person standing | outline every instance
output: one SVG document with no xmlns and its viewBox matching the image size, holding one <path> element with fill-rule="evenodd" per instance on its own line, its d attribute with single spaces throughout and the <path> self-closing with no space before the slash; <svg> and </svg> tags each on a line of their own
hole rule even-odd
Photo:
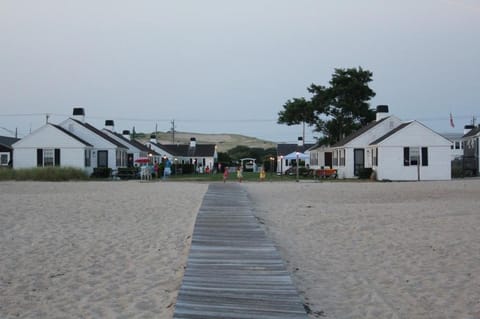
<svg viewBox="0 0 480 319">
<path fill-rule="evenodd" d="M 223 182 L 225 183 L 227 181 L 229 173 L 228 170 L 229 169 L 227 165 L 224 169 L 223 176 Z"/>
<path fill-rule="evenodd" d="M 264 181 L 266 176 L 266 173 L 263 167 L 261 167 L 259 176 L 260 180 L 260 181 Z"/>
<path fill-rule="evenodd" d="M 237 178 L 240 184 L 242 182 L 243 178 L 243 170 L 242 166 L 239 166 L 237 169 Z"/>
</svg>

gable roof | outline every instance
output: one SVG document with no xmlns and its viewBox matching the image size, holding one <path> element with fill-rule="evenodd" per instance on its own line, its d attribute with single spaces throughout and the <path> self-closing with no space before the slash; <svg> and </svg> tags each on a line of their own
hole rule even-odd
<svg viewBox="0 0 480 319">
<path fill-rule="evenodd" d="M 154 150 L 144 145 L 138 141 L 133 139 L 128 141 L 130 142 L 130 144 L 136 147 L 142 151 L 147 152 L 149 152 L 153 154 L 154 155 L 161 155 Z"/>
<path fill-rule="evenodd" d="M 133 146 L 141 151 L 145 152 L 149 152 L 153 154 L 154 155 L 159 155 L 158 153 L 139 142 L 135 140 L 130 140 L 126 138 L 121 134 L 107 129 L 103 129 L 106 131 L 107 131 L 122 140 L 122 143 L 124 143 L 124 145 L 128 144 Z"/>
<path fill-rule="evenodd" d="M 109 136 L 100 130 L 87 123 L 84 123 L 78 120 L 71 118 L 71 120 L 75 121 L 75 122 L 91 131 L 109 142 L 117 146 L 117 147 L 126 148 L 128 148 L 127 147 Z"/>
<path fill-rule="evenodd" d="M 480 127 L 478 127 L 471 129 L 467 134 L 463 135 L 463 137 L 461 138 L 465 138 L 474 136 L 478 134 L 479 132 L 480 134 Z"/>
<path fill-rule="evenodd" d="M 69 136 L 86 145 L 87 146 L 93 147 L 94 146 L 79 137 L 75 135 L 69 131 L 58 125 L 57 125 L 50 123 L 49 123 L 51 126 L 61 131 Z"/>
<path fill-rule="evenodd" d="M 277 144 L 277 154 L 278 156 L 287 155 L 293 152 L 299 152 L 303 153 L 315 145 L 316 144 L 313 144 L 307 143 L 302 146 L 298 146 L 298 144 L 289 144 L 286 143 L 282 144 Z"/>
<path fill-rule="evenodd" d="M 189 157 L 209 157 L 214 156 L 215 152 L 216 144 L 198 144 L 194 147 L 190 147 L 189 145 L 183 144 L 169 144 L 151 143 L 154 145 L 164 150 L 170 154 L 174 156 Z"/>
<path fill-rule="evenodd" d="M 414 122 L 405 122 L 407 123 L 403 123 L 394 129 L 390 131 L 376 140 L 370 143 L 369 145 L 375 145 L 379 143 L 396 133 L 409 125 Z"/>
<path fill-rule="evenodd" d="M 21 139 L 17 138 L 16 138 L 4 136 L 0 136 L 0 144 L 6 146 L 8 148 L 12 148 L 12 144 L 13 144 Z"/>
<path fill-rule="evenodd" d="M 343 146 L 353 140 L 384 121 L 389 118 L 391 117 L 389 116 L 377 121 L 373 121 L 362 127 L 356 131 L 352 133 L 340 141 L 333 145 L 332 144 L 332 148 Z"/>
</svg>

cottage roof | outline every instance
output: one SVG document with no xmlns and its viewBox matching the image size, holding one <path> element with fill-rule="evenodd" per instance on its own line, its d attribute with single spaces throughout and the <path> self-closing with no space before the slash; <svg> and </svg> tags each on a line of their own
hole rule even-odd
<svg viewBox="0 0 480 319">
<path fill-rule="evenodd" d="M 375 145 L 378 144 L 389 137 L 406 127 L 412 123 L 413 122 L 405 122 L 407 123 L 403 123 L 394 129 L 390 131 L 376 140 L 375 140 L 369 144 L 371 145 Z"/>
<path fill-rule="evenodd" d="M 465 134 L 461 133 L 441 133 L 442 136 L 453 142 L 453 141 L 460 140 L 463 136 Z"/>
<path fill-rule="evenodd" d="M 103 129 L 105 130 L 122 140 L 122 143 L 127 144 L 129 144 L 138 149 L 141 151 L 146 152 L 152 153 L 152 155 L 159 155 L 158 153 L 139 142 L 135 140 L 130 140 L 126 138 L 121 134 L 107 129 Z"/>
<path fill-rule="evenodd" d="M 182 144 L 169 144 L 151 143 L 156 146 L 175 156 L 186 157 L 209 157 L 214 156 L 215 152 L 215 144 L 198 144 L 194 147 L 190 147 L 190 145 Z"/>
<path fill-rule="evenodd" d="M 73 121 L 93 132 L 98 135 L 104 139 L 117 146 L 117 147 L 126 148 L 128 148 L 126 146 L 112 138 L 100 130 L 87 123 L 84 123 L 78 120 L 72 118 Z"/>
<path fill-rule="evenodd" d="M 144 145 L 138 141 L 133 139 L 128 141 L 130 142 L 129 143 L 134 146 L 141 150 L 142 151 L 152 153 L 154 155 L 161 155 L 157 153 L 157 152 L 150 148 Z"/>
<path fill-rule="evenodd" d="M 12 144 L 13 144 L 21 139 L 10 137 L 4 136 L 0 136 L 0 144 L 6 146 L 6 147 L 11 149 Z"/>
<path fill-rule="evenodd" d="M 289 154 L 293 152 L 299 152 L 303 153 L 315 145 L 316 144 L 307 143 L 301 146 L 297 144 L 290 144 L 284 143 L 286 144 L 277 144 L 277 156 L 284 156 Z"/>
<path fill-rule="evenodd" d="M 467 134 L 463 135 L 463 138 L 466 138 L 474 136 L 478 134 L 479 132 L 480 134 L 480 127 L 476 127 L 476 128 L 471 129 Z"/>
<path fill-rule="evenodd" d="M 343 139 L 332 146 L 333 147 L 339 147 L 343 146 L 358 137 L 366 132 L 384 121 L 389 118 L 390 118 L 390 116 L 382 119 L 378 121 L 373 121 L 362 127 L 356 131 L 352 133 Z"/>
<path fill-rule="evenodd" d="M 71 137 L 84 144 L 87 146 L 93 147 L 93 145 L 92 145 L 74 134 L 70 132 L 62 127 L 61 126 L 49 123 L 50 125 L 66 134 Z"/>
</svg>

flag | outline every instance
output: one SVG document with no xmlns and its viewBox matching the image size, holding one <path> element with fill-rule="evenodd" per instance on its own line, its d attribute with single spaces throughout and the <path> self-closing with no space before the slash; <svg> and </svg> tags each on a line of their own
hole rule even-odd
<svg viewBox="0 0 480 319">
<path fill-rule="evenodd" d="M 450 125 L 453 129 L 455 127 L 453 119 L 452 113 L 450 113 Z"/>
</svg>

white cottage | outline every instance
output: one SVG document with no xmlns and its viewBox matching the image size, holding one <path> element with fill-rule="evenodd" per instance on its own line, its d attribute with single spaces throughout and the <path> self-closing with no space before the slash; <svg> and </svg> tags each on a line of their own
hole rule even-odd
<svg viewBox="0 0 480 319">
<path fill-rule="evenodd" d="M 92 168 L 110 168 L 113 170 L 127 166 L 127 153 L 128 149 L 126 146 L 112 138 L 100 130 L 85 122 L 85 114 L 83 108 L 74 108 L 73 113 L 73 117 L 66 120 L 58 125 L 78 137 L 94 146 L 91 153 L 91 158 Z"/>
<path fill-rule="evenodd" d="M 105 123 L 105 127 L 102 131 L 110 137 L 118 142 L 123 144 L 128 148 L 127 155 L 127 166 L 132 168 L 135 164 L 135 161 L 141 158 L 145 158 L 151 156 L 153 161 L 161 159 L 158 153 L 139 142 L 133 139 L 131 139 L 129 130 L 122 131 L 122 134 L 115 132 L 113 125 L 114 124 L 113 120 L 107 120 Z"/>
<path fill-rule="evenodd" d="M 298 136 L 298 140 L 297 144 L 282 143 L 277 145 L 277 163 L 276 168 L 277 174 L 283 175 L 288 170 L 296 165 L 297 152 L 299 156 L 299 160 L 305 161 L 305 166 L 310 166 L 310 154 L 309 149 L 313 147 L 315 144 L 308 143 L 304 143 L 303 138 Z"/>
<path fill-rule="evenodd" d="M 189 144 L 162 144 L 155 142 L 154 135 L 148 144 L 146 145 L 158 153 L 163 158 L 169 158 L 173 164 L 190 164 L 194 165 L 196 170 L 202 171 L 208 166 L 210 171 L 213 169 L 218 157 L 215 144 L 196 144 L 196 138 L 192 137 Z"/>
<path fill-rule="evenodd" d="M 91 172 L 91 163 L 89 155 L 93 147 L 91 144 L 60 127 L 60 126 L 49 123 L 41 127 L 12 145 L 13 149 L 13 168 L 23 168 L 42 167 L 51 166 L 72 167 L 82 169 L 88 172 Z"/>
<path fill-rule="evenodd" d="M 369 144 L 402 124 L 401 120 L 394 116 L 389 116 L 388 111 L 388 106 L 380 104 L 377 108 L 376 120 L 368 124 L 342 140 L 331 147 L 332 155 L 332 167 L 337 170 L 338 178 L 354 178 L 359 176 L 360 170 L 366 167 L 372 167 L 368 161 L 371 157 L 368 148 Z"/>
<path fill-rule="evenodd" d="M 370 157 L 370 162 L 378 180 L 451 180 L 451 142 L 447 139 L 417 121 L 411 121 L 400 125 L 391 131 L 371 143 L 369 147 Z"/>
</svg>

